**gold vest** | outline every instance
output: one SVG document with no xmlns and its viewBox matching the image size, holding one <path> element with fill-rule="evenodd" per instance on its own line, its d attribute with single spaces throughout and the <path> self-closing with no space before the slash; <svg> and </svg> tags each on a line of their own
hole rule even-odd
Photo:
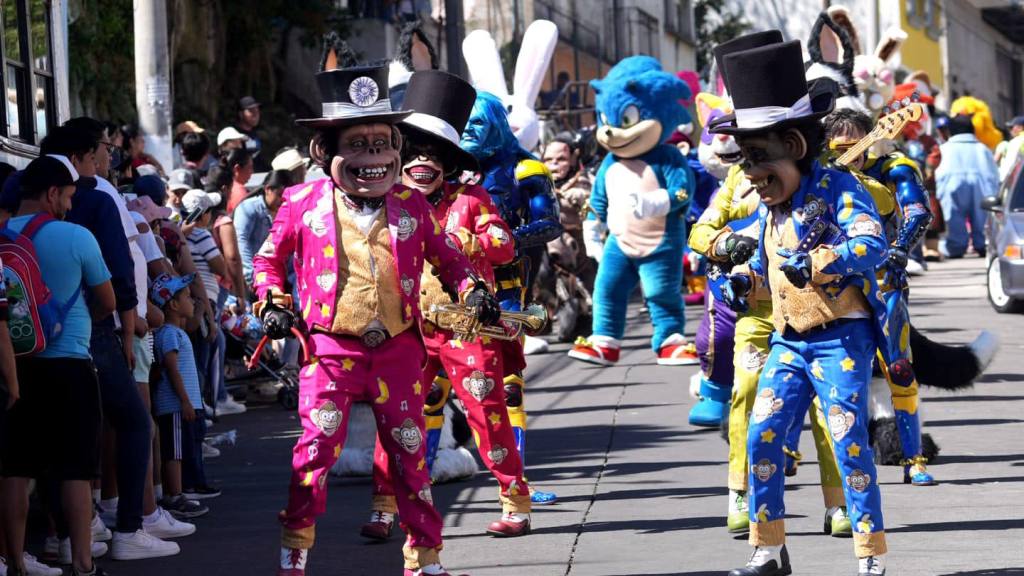
<svg viewBox="0 0 1024 576">
<path fill-rule="evenodd" d="M 420 286 L 421 290 L 420 303 L 420 308 L 423 318 L 429 322 L 435 322 L 434 314 L 430 313 L 431 305 L 437 305 L 452 304 L 452 299 L 444 289 L 440 280 L 432 271 L 430 265 L 425 265 L 421 278 Z"/>
<path fill-rule="evenodd" d="M 768 215 L 765 234 L 765 251 L 768 260 L 766 267 L 771 288 L 773 324 L 777 332 L 783 333 L 787 325 L 800 333 L 859 311 L 870 314 L 870 308 L 862 292 L 856 286 L 849 286 L 839 294 L 837 298 L 832 298 L 826 291 L 834 288 L 821 286 L 810 282 L 803 288 L 796 288 L 778 268 L 785 260 L 776 253 L 781 248 L 796 248 L 799 242 L 791 216 L 784 224 L 781 230 L 777 229 L 774 222 L 775 212 L 771 211 Z"/>
<path fill-rule="evenodd" d="M 331 333 L 361 337 L 372 324 L 381 323 L 391 336 L 396 336 L 411 326 L 412 320 L 404 321 L 402 312 L 403 306 L 397 273 L 397 267 L 392 250 L 386 208 L 382 208 L 378 213 L 368 233 L 364 234 L 352 217 L 339 192 L 335 191 L 335 198 L 339 252 L 338 257 L 338 276 L 337 305 Z"/>
</svg>

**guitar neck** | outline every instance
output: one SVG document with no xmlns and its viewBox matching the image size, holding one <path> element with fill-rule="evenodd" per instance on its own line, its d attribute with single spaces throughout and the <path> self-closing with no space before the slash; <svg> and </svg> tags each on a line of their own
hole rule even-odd
<svg viewBox="0 0 1024 576">
<path fill-rule="evenodd" d="M 880 139 L 873 134 L 868 134 L 845 152 L 836 160 L 836 163 L 843 166 L 847 166 L 852 162 L 859 157 L 872 145 Z"/>
</svg>

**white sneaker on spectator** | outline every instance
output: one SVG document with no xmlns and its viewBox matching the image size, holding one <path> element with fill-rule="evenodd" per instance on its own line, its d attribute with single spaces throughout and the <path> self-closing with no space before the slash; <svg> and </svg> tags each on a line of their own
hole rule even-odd
<svg viewBox="0 0 1024 576">
<path fill-rule="evenodd" d="M 111 543 L 112 547 L 111 557 L 115 560 L 133 560 L 171 556 L 180 553 L 180 546 L 176 543 L 162 540 L 148 533 L 143 528 L 132 533 L 116 532 Z"/>
<path fill-rule="evenodd" d="M 26 576 L 62 576 L 63 570 L 59 568 L 49 566 L 38 561 L 36 557 L 27 552 L 23 552 L 23 560 L 25 567 L 25 572 Z"/>
<path fill-rule="evenodd" d="M 98 542 L 110 541 L 112 537 L 112 533 L 104 523 L 99 514 L 93 515 L 91 527 L 93 541 Z"/>
<path fill-rule="evenodd" d="M 143 530 L 149 534 L 158 538 L 165 539 L 176 538 L 190 535 L 196 532 L 196 526 L 190 523 L 177 520 L 172 515 L 159 506 L 156 511 L 156 515 L 155 519 L 151 521 L 145 517 L 143 521 Z"/>
<path fill-rule="evenodd" d="M 217 402 L 216 413 L 219 415 L 229 415 L 245 413 L 248 409 L 244 404 L 237 402 L 234 398 L 229 395 L 225 400 Z"/>
<path fill-rule="evenodd" d="M 65 538 L 60 541 L 59 548 L 59 554 L 58 563 L 62 565 L 72 565 L 72 554 L 70 538 Z M 103 557 L 108 551 L 108 545 L 102 542 L 93 542 L 91 551 L 93 558 Z"/>
<path fill-rule="evenodd" d="M 7 567 L 6 560 L 2 557 L 0 557 L 0 576 L 7 576 Z"/>
<path fill-rule="evenodd" d="M 208 429 L 214 426 L 214 422 L 212 419 L 208 418 L 206 418 L 205 421 L 206 426 Z"/>
<path fill-rule="evenodd" d="M 221 454 L 220 450 L 204 442 L 202 446 L 202 450 L 204 459 L 210 459 L 219 457 Z"/>
<path fill-rule="evenodd" d="M 909 259 L 906 266 L 906 271 L 908 275 L 913 276 L 920 276 L 925 274 L 926 270 L 920 263 L 913 259 Z"/>
<path fill-rule="evenodd" d="M 206 414 L 214 414 L 214 410 L 204 399 L 203 401 L 203 408 Z"/>
</svg>

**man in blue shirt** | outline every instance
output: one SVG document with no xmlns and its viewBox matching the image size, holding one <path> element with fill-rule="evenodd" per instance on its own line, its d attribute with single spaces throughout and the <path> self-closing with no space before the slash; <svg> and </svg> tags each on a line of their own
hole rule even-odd
<svg viewBox="0 0 1024 576">
<path fill-rule="evenodd" d="M 116 524 L 113 528 L 112 557 L 118 561 L 176 555 L 180 550 L 177 544 L 160 540 L 143 531 L 143 505 L 147 471 L 151 456 L 151 418 L 138 391 L 133 374 L 133 338 L 138 298 L 135 285 L 134 265 L 125 228 L 119 225 L 120 213 L 114 198 L 98 188 L 97 166 L 103 164 L 108 147 L 102 141 L 106 127 L 98 122 L 78 117 L 69 124 L 53 129 L 40 145 L 43 152 L 66 155 L 81 175 L 67 220 L 81 225 L 94 235 L 109 272 L 116 299 L 118 327 L 112 314 L 94 318 L 90 346 L 102 393 L 103 415 L 115 431 L 117 484 Z"/>
<path fill-rule="evenodd" d="M 981 207 L 982 198 L 993 195 L 997 192 L 999 184 L 998 168 L 991 152 L 975 135 L 970 116 L 962 115 L 950 119 L 949 128 L 952 135 L 947 142 L 941 145 L 941 162 L 936 170 L 937 195 L 947 227 L 946 252 L 949 258 L 960 258 L 966 253 L 969 241 L 980 257 L 985 257 L 985 244 L 984 231 L 987 214 Z M 971 227 L 968 234 L 967 221 Z"/>
<path fill-rule="evenodd" d="M 252 286 L 253 258 L 269 234 L 273 219 L 282 202 L 284 190 L 293 184 L 291 172 L 284 170 L 276 170 L 269 173 L 263 184 L 263 193 L 249 198 L 241 202 L 234 212 L 233 218 L 237 232 L 239 248 L 242 260 L 243 272 L 247 283 Z"/>
<path fill-rule="evenodd" d="M 6 558 L 9 572 L 24 573 L 23 545 L 28 508 L 28 479 L 45 476 L 60 482 L 64 517 L 58 519 L 58 533 L 71 539 L 72 575 L 103 573 L 93 565 L 91 546 L 91 481 L 98 477 L 101 421 L 100 392 L 90 354 L 91 319 L 109 317 L 116 305 L 109 273 L 94 237 L 84 227 L 61 221 L 70 209 L 79 173 L 63 155 L 42 156 L 30 163 L 20 178 L 21 202 L 18 213 L 7 225 L 19 233 L 36 218 L 47 219 L 32 239 L 44 281 L 58 302 L 74 302 L 62 324 L 62 331 L 37 355 L 17 359 L 21 397 L 9 414 L 5 436 L 16 434 L 20 440 L 3 446 L 0 513 L 9 532 Z"/>
</svg>

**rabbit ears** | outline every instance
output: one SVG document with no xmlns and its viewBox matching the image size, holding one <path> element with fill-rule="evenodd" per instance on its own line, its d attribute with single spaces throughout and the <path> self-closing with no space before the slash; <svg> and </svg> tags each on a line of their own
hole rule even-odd
<svg viewBox="0 0 1024 576">
<path fill-rule="evenodd" d="M 401 31 L 396 58 L 410 71 L 435 70 L 439 68 L 436 51 L 424 32 L 420 20 L 406 24 Z"/>
<path fill-rule="evenodd" d="M 847 30 L 838 24 L 829 16 L 828 12 L 823 11 L 818 17 L 812 29 L 810 37 L 807 43 L 808 52 L 813 63 L 832 65 L 841 68 L 843 72 L 851 76 L 851 81 L 854 65 L 855 51 L 853 43 Z"/>
<path fill-rule="evenodd" d="M 342 68 L 350 68 L 358 65 L 358 57 L 356 54 L 341 37 L 336 31 L 331 31 L 323 37 L 323 47 L 319 69 L 320 72 Z"/>
<path fill-rule="evenodd" d="M 558 30 L 555 24 L 546 20 L 535 20 L 526 30 L 517 59 L 512 94 L 516 100 L 531 105 L 535 102 L 548 69 L 558 38 Z M 504 100 L 510 96 L 496 43 L 487 31 L 478 29 L 468 34 L 463 42 L 462 49 L 473 84 L 477 89 L 489 92 Z"/>
<path fill-rule="evenodd" d="M 833 5 L 828 8 L 826 12 L 828 16 L 834 24 L 845 30 L 848 36 L 854 55 L 862 54 L 859 35 L 856 28 L 853 23 L 848 10 L 845 6 L 839 5 Z"/>
<path fill-rule="evenodd" d="M 887 29 L 883 34 L 875 50 L 874 55 L 888 65 L 895 67 L 899 66 L 900 49 L 908 36 L 906 32 L 899 28 L 894 26 Z"/>
</svg>

